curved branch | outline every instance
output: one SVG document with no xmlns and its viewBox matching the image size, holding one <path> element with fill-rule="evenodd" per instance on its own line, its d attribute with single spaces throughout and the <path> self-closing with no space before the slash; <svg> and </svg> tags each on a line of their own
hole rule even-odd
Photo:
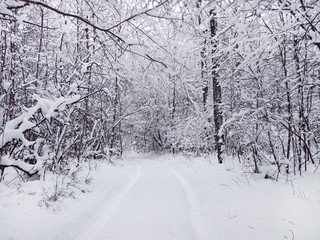
<svg viewBox="0 0 320 240">
<path fill-rule="evenodd" d="M 99 30 L 108 34 L 114 37 L 123 42 L 125 42 L 122 38 L 112 32 L 108 29 L 107 29 L 97 26 L 88 20 L 80 16 L 70 13 L 64 12 L 60 10 L 46 4 L 41 2 L 30 0 L 20 0 L 18 1 L 24 2 L 28 4 L 36 5 L 50 10 L 64 16 L 71 17 L 77 19 L 86 24 L 97 30 Z"/>
<path fill-rule="evenodd" d="M 34 173 L 29 172 L 17 165 L 12 164 L 10 165 L 4 165 L 0 164 L 0 169 L 4 170 L 4 169 L 8 167 L 12 167 L 17 169 L 25 173 L 28 177 L 32 177 L 32 176 L 37 174 L 38 172 L 39 171 L 35 171 Z"/>
<path fill-rule="evenodd" d="M 131 16 L 127 18 L 113 26 L 107 29 L 109 32 L 112 29 L 117 27 L 124 23 L 129 21 L 141 15 L 145 15 L 143 14 L 150 16 L 157 17 L 150 14 L 148 13 L 151 11 L 158 8 L 163 5 L 170 0 L 166 0 L 162 2 L 156 6 L 150 9 L 148 9 L 144 11 L 134 14 Z"/>
</svg>

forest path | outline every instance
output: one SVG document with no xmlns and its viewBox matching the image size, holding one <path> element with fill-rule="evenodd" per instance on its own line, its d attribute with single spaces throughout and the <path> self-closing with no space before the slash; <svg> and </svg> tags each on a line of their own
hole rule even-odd
<svg viewBox="0 0 320 240">
<path fill-rule="evenodd" d="M 43 200 L 43 191 L 56 186 L 57 180 L 53 178 L 46 181 L 32 181 L 26 183 L 17 190 L 0 186 L 0 240 L 165 240 L 242 240 L 246 239 L 273 240 L 296 239 L 319 240 L 320 232 L 319 228 L 320 194 L 319 188 L 320 176 L 312 174 L 289 182 L 284 178 L 278 182 L 266 180 L 263 174 L 251 176 L 242 174 L 243 169 L 227 159 L 223 165 L 217 163 L 216 158 L 199 158 L 164 155 L 133 155 L 126 156 L 113 165 L 102 163 L 95 171 L 94 178 L 90 185 L 78 185 L 77 199 L 66 198 L 63 202 L 53 203 L 52 208 L 39 208 L 38 203 Z M 87 171 L 82 171 L 81 179 L 88 178 Z"/>
<path fill-rule="evenodd" d="M 118 195 L 110 206 L 106 206 L 105 212 L 97 223 L 89 229 L 83 238 L 98 240 L 102 239 L 115 240 L 142 240 L 147 239 L 158 240 L 169 239 L 180 240 L 189 240 L 194 239 L 201 240 L 205 240 L 209 239 L 202 228 L 201 220 L 199 214 L 199 210 L 200 206 L 192 189 L 186 180 L 174 169 L 167 163 L 152 159 L 144 158 L 132 159 L 138 167 L 137 174 Z"/>
</svg>

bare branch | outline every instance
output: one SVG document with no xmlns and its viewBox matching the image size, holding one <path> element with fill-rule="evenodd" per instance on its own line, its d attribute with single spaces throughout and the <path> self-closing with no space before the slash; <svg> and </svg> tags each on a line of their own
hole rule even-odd
<svg viewBox="0 0 320 240">
<path fill-rule="evenodd" d="M 8 167 L 12 167 L 19 170 L 23 172 L 27 175 L 29 176 L 27 177 L 32 177 L 34 175 L 38 173 L 38 171 L 36 171 L 33 173 L 29 172 L 17 165 L 12 164 L 10 165 L 4 165 L 0 164 L 0 169 L 2 169 L 2 170 Z"/>
<path fill-rule="evenodd" d="M 31 4 L 46 8 L 61 15 L 74 18 L 77 19 L 86 24 L 97 30 L 104 32 L 110 36 L 111 36 L 123 42 L 125 42 L 122 38 L 109 30 L 101 27 L 97 26 L 91 22 L 89 20 L 77 15 L 70 13 L 64 12 L 60 10 L 41 2 L 29 0 L 18 0 L 29 4 Z"/>
<path fill-rule="evenodd" d="M 56 30 L 57 28 L 48 27 L 39 25 L 39 24 L 34 23 L 24 20 L 21 22 L 28 24 L 42 28 L 50 30 Z M 0 20 L 8 21 L 12 22 L 16 22 L 18 21 L 17 19 L 13 19 L 0 17 Z"/>
<path fill-rule="evenodd" d="M 108 29 L 109 32 L 110 30 L 119 26 L 124 23 L 129 21 L 137 17 L 145 14 L 146 15 L 152 16 L 149 14 L 147 14 L 151 11 L 158 8 L 163 5 L 170 0 L 164 0 L 166 1 L 162 2 L 156 6 L 150 9 L 148 9 L 144 11 L 137 13 L 127 18 L 113 26 Z M 156 16 L 151 15 L 154 17 Z"/>
</svg>

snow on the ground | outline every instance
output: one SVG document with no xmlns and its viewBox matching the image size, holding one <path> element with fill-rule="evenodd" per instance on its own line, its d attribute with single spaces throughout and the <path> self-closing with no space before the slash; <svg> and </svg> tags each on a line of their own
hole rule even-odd
<svg viewBox="0 0 320 240">
<path fill-rule="evenodd" d="M 118 165 L 102 164 L 95 174 L 94 179 L 90 185 L 79 188 L 75 199 L 68 198 L 59 204 L 54 204 L 49 208 L 39 207 L 38 202 L 42 200 L 49 187 L 54 188 L 54 181 L 34 181 L 26 183 L 17 190 L 0 184 L 0 240 L 19 240 L 70 240 L 74 239 L 85 240 L 172 240 L 234 240 L 276 240 L 280 239 L 309 240 L 318 240 L 320 235 L 319 221 L 320 211 L 320 174 L 305 174 L 301 177 L 290 177 L 287 182 L 284 176 L 279 182 L 264 179 L 262 174 L 258 175 L 244 174 L 236 162 L 229 161 L 225 164 L 219 165 L 215 159 L 146 155 L 132 155 Z"/>
</svg>

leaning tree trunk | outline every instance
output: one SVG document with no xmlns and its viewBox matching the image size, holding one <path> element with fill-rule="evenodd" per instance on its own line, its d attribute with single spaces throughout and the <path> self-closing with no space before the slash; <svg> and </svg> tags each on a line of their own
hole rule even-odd
<svg viewBox="0 0 320 240">
<path fill-rule="evenodd" d="M 210 22 L 211 41 L 212 47 L 212 70 L 211 75 L 212 73 L 213 95 L 214 120 L 215 128 L 215 134 L 214 138 L 215 142 L 215 149 L 217 152 L 218 160 L 219 164 L 223 162 L 222 152 L 223 153 L 222 147 L 223 145 L 223 136 L 219 134 L 223 121 L 223 120 L 221 108 L 222 98 L 221 87 L 220 83 L 218 79 L 218 66 L 219 68 L 218 59 L 213 55 L 216 51 L 217 47 L 216 42 L 213 38 L 215 37 L 217 28 L 217 20 L 216 20 L 214 11 L 212 10 L 210 13 L 211 17 Z"/>
</svg>

